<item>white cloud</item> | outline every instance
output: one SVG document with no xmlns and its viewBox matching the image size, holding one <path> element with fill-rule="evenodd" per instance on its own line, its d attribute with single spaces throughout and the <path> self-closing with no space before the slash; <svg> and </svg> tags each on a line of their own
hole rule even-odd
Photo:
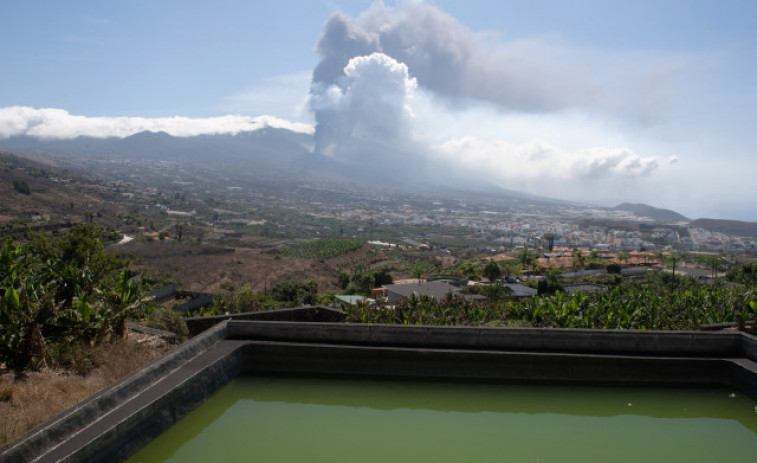
<svg viewBox="0 0 757 463">
<path fill-rule="evenodd" d="M 436 152 L 448 163 L 458 164 L 467 169 L 477 172 L 500 184 L 507 184 L 539 181 L 548 182 L 554 181 L 589 182 L 611 178 L 628 178 L 648 175 L 663 164 L 674 162 L 674 160 L 663 161 L 654 157 L 643 157 L 628 149 L 597 147 L 572 151 L 568 151 L 541 140 L 535 140 L 520 144 L 509 143 L 501 140 L 482 140 L 472 136 L 450 140 L 435 147 Z"/>
<path fill-rule="evenodd" d="M 116 137 L 126 137 L 143 131 L 164 132 L 174 136 L 185 137 L 203 134 L 234 134 L 247 131 L 252 131 L 267 127 L 287 129 L 303 133 L 313 133 L 313 127 L 309 124 L 292 122 L 272 116 L 263 116 L 253 117 L 237 115 L 203 118 L 191 118 L 178 116 L 158 118 L 128 117 L 92 117 L 72 115 L 63 109 L 47 108 L 35 108 L 20 106 L 0 108 L 0 139 L 23 135 L 46 139 L 66 139 L 84 136 L 99 138 Z"/>
</svg>

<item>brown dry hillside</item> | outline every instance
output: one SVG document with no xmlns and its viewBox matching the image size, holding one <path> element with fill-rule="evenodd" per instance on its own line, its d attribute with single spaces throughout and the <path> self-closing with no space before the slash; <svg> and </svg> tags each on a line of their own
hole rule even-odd
<svg viewBox="0 0 757 463">
<path fill-rule="evenodd" d="M 5 153 L 0 153 L 0 224 L 4 224 L 17 220 L 40 219 L 81 221 L 85 211 L 93 210 L 104 201 L 93 181 L 84 177 L 71 174 L 59 169 L 55 165 L 38 162 Z"/>
<path fill-rule="evenodd" d="M 212 293 L 221 291 L 221 287 L 231 286 L 236 289 L 246 286 L 258 291 L 263 291 L 266 285 L 270 286 L 273 281 L 283 279 L 302 281 L 313 279 L 318 283 L 321 292 L 337 289 L 337 269 L 333 264 L 312 259 L 300 259 L 277 255 L 257 249 L 241 248 L 232 248 L 214 245 L 187 243 L 152 241 L 154 242 L 135 242 L 109 248 L 111 252 L 120 252 L 126 256 L 131 256 L 133 268 L 145 271 L 152 277 L 178 282 L 183 290 Z"/>
</svg>

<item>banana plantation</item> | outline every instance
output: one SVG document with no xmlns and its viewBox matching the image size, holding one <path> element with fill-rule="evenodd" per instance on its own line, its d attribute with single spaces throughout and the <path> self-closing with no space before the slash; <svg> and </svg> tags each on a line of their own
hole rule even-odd
<svg viewBox="0 0 757 463">
<path fill-rule="evenodd" d="M 123 336 L 127 317 L 136 315 L 140 309 L 139 284 L 129 278 L 124 259 L 106 254 L 99 239 L 100 229 L 95 226 L 77 225 L 63 237 L 52 238 L 48 235 L 38 235 L 21 244 L 5 243 L 0 250 L 0 363 L 5 363 L 7 368 L 18 373 L 44 365 L 58 362 L 57 352 L 70 352 L 70 345 L 83 345 L 90 346 Z"/>
<path fill-rule="evenodd" d="M 702 325 L 752 320 L 757 316 L 757 290 L 745 286 L 732 288 L 724 285 L 704 285 L 691 278 L 673 278 L 663 274 L 650 276 L 646 281 L 620 285 L 604 293 L 588 294 L 581 293 L 569 294 L 562 292 L 515 301 L 474 301 L 450 294 L 446 299 L 439 301 L 426 297 L 405 299 L 393 307 L 363 305 L 348 308 L 350 322 L 446 325 L 464 325 L 611 329 L 667 330 L 699 329 Z"/>
</svg>

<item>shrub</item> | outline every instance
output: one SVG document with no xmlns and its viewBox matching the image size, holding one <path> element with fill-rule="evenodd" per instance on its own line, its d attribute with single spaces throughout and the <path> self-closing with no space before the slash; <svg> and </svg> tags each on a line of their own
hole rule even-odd
<svg viewBox="0 0 757 463">
<path fill-rule="evenodd" d="M 270 291 L 272 298 L 278 301 L 295 304 L 315 304 L 318 288 L 317 282 L 311 279 L 306 282 L 301 282 L 285 280 L 278 280 L 273 283 Z"/>
<path fill-rule="evenodd" d="M 16 191 L 22 194 L 28 195 L 31 193 L 30 188 L 26 182 L 22 180 L 21 181 L 17 180 L 13 180 L 13 186 Z"/>
<path fill-rule="evenodd" d="M 386 269 L 382 269 L 374 273 L 374 283 L 377 288 L 383 285 L 392 284 L 393 282 L 393 277 L 388 273 Z"/>
<path fill-rule="evenodd" d="M 552 295 L 559 291 L 565 291 L 561 283 L 561 278 L 559 272 L 552 271 L 543 278 L 538 281 L 537 287 L 538 295 Z"/>
<path fill-rule="evenodd" d="M 512 295 L 513 291 L 510 287 L 503 285 L 499 283 L 494 283 L 496 284 L 485 285 L 480 288 L 480 293 L 490 299 L 494 300 L 499 299 Z"/>
<path fill-rule="evenodd" d="M 238 293 L 234 299 L 234 303 L 230 310 L 233 312 L 250 312 L 254 311 L 267 310 L 277 305 L 276 303 L 261 292 L 256 292 L 245 285 Z"/>
<path fill-rule="evenodd" d="M 0 402 L 10 402 L 13 396 L 13 388 L 7 385 L 2 385 L 4 386 L 0 386 Z"/>
<path fill-rule="evenodd" d="M 348 286 L 350 282 L 350 275 L 346 272 L 342 270 L 342 271 L 339 272 L 338 277 L 339 285 L 342 289 L 346 289 Z"/>
<path fill-rule="evenodd" d="M 145 322 L 145 325 L 151 328 L 172 332 L 172 333 L 176 334 L 178 342 L 182 342 L 187 339 L 190 334 L 183 316 L 180 314 L 169 309 L 163 308 L 158 308 L 152 312 Z"/>
<path fill-rule="evenodd" d="M 502 275 L 501 269 L 495 260 L 490 260 L 483 269 L 482 274 L 491 282 L 493 282 Z"/>
<path fill-rule="evenodd" d="M 757 283 L 757 263 L 746 263 L 727 270 L 725 275 L 727 280 L 748 285 L 753 285 Z"/>
<path fill-rule="evenodd" d="M 102 363 L 102 354 L 92 347 L 84 343 L 78 342 L 59 342 L 50 347 L 50 353 L 53 364 L 63 367 L 69 370 L 73 371 L 82 376 L 86 375 Z"/>
</svg>

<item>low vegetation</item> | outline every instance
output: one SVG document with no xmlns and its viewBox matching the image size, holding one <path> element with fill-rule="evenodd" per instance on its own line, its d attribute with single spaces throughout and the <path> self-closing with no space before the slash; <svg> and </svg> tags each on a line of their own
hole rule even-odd
<svg viewBox="0 0 757 463">
<path fill-rule="evenodd" d="M 620 285 L 604 293 L 592 294 L 555 292 L 555 294 L 523 299 L 518 301 L 490 299 L 486 301 L 474 301 L 450 294 L 446 299 L 439 301 L 423 296 L 402 301 L 393 308 L 380 305 L 363 305 L 347 308 L 349 322 L 445 325 L 517 326 L 572 328 L 664 330 L 698 329 L 701 325 L 755 319 L 757 315 L 757 291 L 753 288 L 703 285 L 691 278 L 675 278 L 664 272 L 650 277 L 645 282 Z"/>
<path fill-rule="evenodd" d="M 357 239 L 345 238 L 343 239 L 327 239 L 303 242 L 295 244 L 286 247 L 281 251 L 286 255 L 299 258 L 330 259 L 359 249 L 365 244 L 365 240 Z"/>
<path fill-rule="evenodd" d="M 0 249 L 0 446 L 70 407 L 163 353 L 171 346 L 159 340 L 135 334 L 127 336 L 125 325 L 127 318 L 144 317 L 146 308 L 141 299 L 141 287 L 137 280 L 131 279 L 125 259 L 104 253 L 101 229 L 95 225 L 78 225 L 62 237 L 46 234 L 30 235 L 26 241 L 16 243 L 7 240 Z M 182 318 L 162 317 L 158 314 L 150 318 L 162 323 L 161 328 L 176 329 L 181 334 Z"/>
<path fill-rule="evenodd" d="M 159 340 L 142 335 L 131 333 L 127 339 L 85 348 L 82 344 L 73 345 L 68 355 L 87 362 L 77 364 L 87 370 L 86 376 L 70 369 L 52 368 L 27 372 L 22 378 L 10 373 L 0 374 L 0 447 L 38 425 L 50 419 L 150 361 L 163 354 L 171 346 Z"/>
<path fill-rule="evenodd" d="M 752 262 L 737 266 L 727 270 L 725 276 L 727 280 L 737 283 L 754 286 L 757 285 L 757 263 Z"/>
<path fill-rule="evenodd" d="M 152 311 L 146 319 L 144 325 L 148 327 L 172 333 L 175 335 L 178 342 L 184 342 L 189 336 L 189 331 L 186 323 L 182 315 L 172 310 L 164 308 L 159 308 Z"/>
<path fill-rule="evenodd" d="M 20 180 L 14 180 L 13 183 L 14 190 L 22 194 L 28 195 L 32 194 L 29 186 L 26 181 Z"/>
<path fill-rule="evenodd" d="M 93 225 L 77 225 L 63 237 L 51 239 L 49 235 L 38 235 L 26 243 L 18 244 L 7 241 L 0 250 L 0 363 L 18 374 L 30 369 L 64 364 L 70 360 L 67 346 L 74 344 L 92 346 L 122 338 L 125 333 L 125 322 L 128 317 L 137 315 L 142 308 L 138 283 L 130 278 L 126 268 L 126 261 L 120 257 L 107 255 L 100 241 L 100 228 Z"/>
</svg>

